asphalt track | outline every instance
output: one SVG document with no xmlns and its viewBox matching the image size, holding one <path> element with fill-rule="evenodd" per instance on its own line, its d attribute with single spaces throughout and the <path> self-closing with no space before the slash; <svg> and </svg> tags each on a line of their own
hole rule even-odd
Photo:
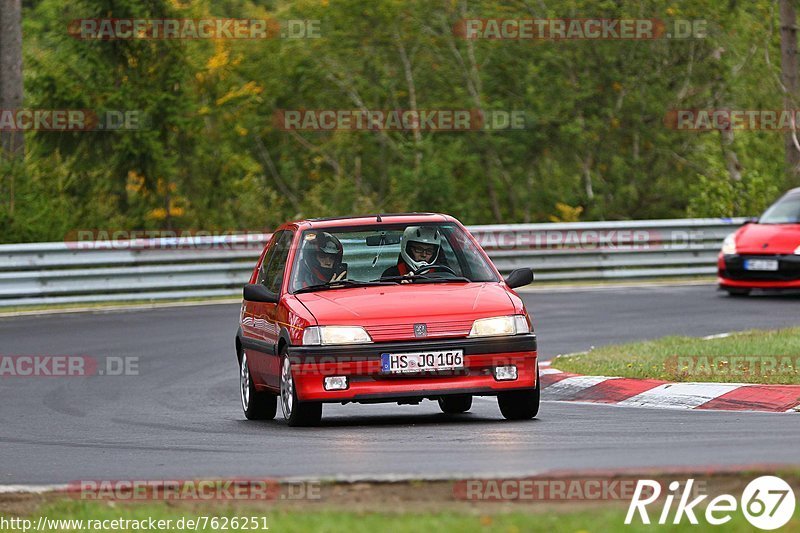
<svg viewBox="0 0 800 533">
<path fill-rule="evenodd" d="M 0 484 L 63 483 L 75 480 L 174 479 L 269 476 L 371 478 L 523 475 L 552 470 L 751 465 L 769 463 L 799 464 L 800 415 L 659 410 L 544 402 L 538 419 L 526 422 L 505 422 L 492 399 L 477 399 L 469 414 L 449 417 L 440 413 L 435 402 L 424 402 L 420 406 L 372 405 L 326 406 L 321 428 L 290 428 L 281 420 L 254 423 L 243 420 L 238 397 L 237 368 L 231 347 L 238 313 L 237 304 L 143 310 L 33 316 L 0 319 L 0 355 L 68 354 L 139 357 L 139 376 L 0 378 Z M 558 289 L 524 293 L 525 300 L 537 326 L 543 358 L 609 343 L 674 334 L 705 335 L 758 327 L 800 325 L 800 296 L 735 298 L 724 297 L 710 285 L 695 286 L 597 289 Z"/>
</svg>

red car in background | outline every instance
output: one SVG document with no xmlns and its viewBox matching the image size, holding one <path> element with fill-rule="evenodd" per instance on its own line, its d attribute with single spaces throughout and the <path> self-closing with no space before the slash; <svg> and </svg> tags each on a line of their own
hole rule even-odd
<svg viewBox="0 0 800 533">
<path fill-rule="evenodd" d="M 719 286 L 733 296 L 744 296 L 749 294 L 752 289 L 800 289 L 800 187 L 788 192 L 764 212 L 760 218 L 746 224 L 725 239 L 718 260 L 718 278 Z"/>
<path fill-rule="evenodd" d="M 531 419 L 539 410 L 539 387 L 536 338 L 522 299 L 511 289 L 529 284 L 534 278 L 530 268 L 517 269 L 504 280 L 477 242 L 455 218 L 446 215 L 417 213 L 309 220 L 287 223 L 278 228 L 265 248 L 245 289 L 235 347 L 240 369 L 241 404 L 247 419 L 273 419 L 279 402 L 289 426 L 310 425 L 320 422 L 323 403 L 366 403 L 389 402 L 417 404 L 425 399 L 436 400 L 444 413 L 468 412 L 474 395 L 497 396 L 501 414 L 508 419 Z"/>
</svg>

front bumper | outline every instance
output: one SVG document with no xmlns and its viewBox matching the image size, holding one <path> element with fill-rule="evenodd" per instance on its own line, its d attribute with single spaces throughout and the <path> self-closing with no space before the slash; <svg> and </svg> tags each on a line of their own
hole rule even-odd
<svg viewBox="0 0 800 533">
<path fill-rule="evenodd" d="M 448 339 L 382 343 L 341 347 L 337 346 L 291 347 L 288 352 L 298 399 L 302 401 L 345 402 L 386 402 L 437 397 L 452 394 L 495 395 L 503 391 L 532 388 L 536 385 L 537 354 L 536 335 L 530 334 L 510 337 Z M 386 374 L 381 372 L 381 353 L 430 352 L 460 349 L 464 351 L 464 369 L 408 374 Z M 346 390 L 326 391 L 323 384 L 325 376 L 347 376 L 349 386 Z M 495 366 L 516 365 L 517 380 L 496 381 L 493 372 Z"/>
<path fill-rule="evenodd" d="M 800 288 L 800 256 L 787 254 L 763 255 L 740 255 L 720 256 L 718 260 L 718 282 L 721 287 L 771 289 L 785 289 Z M 748 259 L 765 259 L 778 261 L 778 271 L 753 271 L 744 269 L 744 261 Z"/>
</svg>

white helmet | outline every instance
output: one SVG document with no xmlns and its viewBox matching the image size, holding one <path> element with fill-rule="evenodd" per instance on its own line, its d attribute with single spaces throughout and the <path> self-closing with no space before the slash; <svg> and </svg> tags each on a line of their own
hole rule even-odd
<svg viewBox="0 0 800 533">
<path fill-rule="evenodd" d="M 405 229 L 401 239 L 401 256 L 408 266 L 414 271 L 426 266 L 434 264 L 440 251 L 441 245 L 441 234 L 438 228 L 434 227 L 409 226 Z M 430 261 L 415 261 L 406 249 L 411 242 L 421 244 L 432 245 L 436 247 L 435 251 L 431 257 Z"/>
</svg>

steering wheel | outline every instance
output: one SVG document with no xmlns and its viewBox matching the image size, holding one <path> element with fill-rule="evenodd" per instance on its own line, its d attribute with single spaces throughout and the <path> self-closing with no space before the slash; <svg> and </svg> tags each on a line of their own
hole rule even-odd
<svg viewBox="0 0 800 533">
<path fill-rule="evenodd" d="M 457 276 L 459 275 L 453 269 L 446 265 L 438 264 L 432 265 L 425 265 L 413 271 L 411 275 L 420 275 L 434 269 L 441 269 L 454 275 Z"/>
</svg>

